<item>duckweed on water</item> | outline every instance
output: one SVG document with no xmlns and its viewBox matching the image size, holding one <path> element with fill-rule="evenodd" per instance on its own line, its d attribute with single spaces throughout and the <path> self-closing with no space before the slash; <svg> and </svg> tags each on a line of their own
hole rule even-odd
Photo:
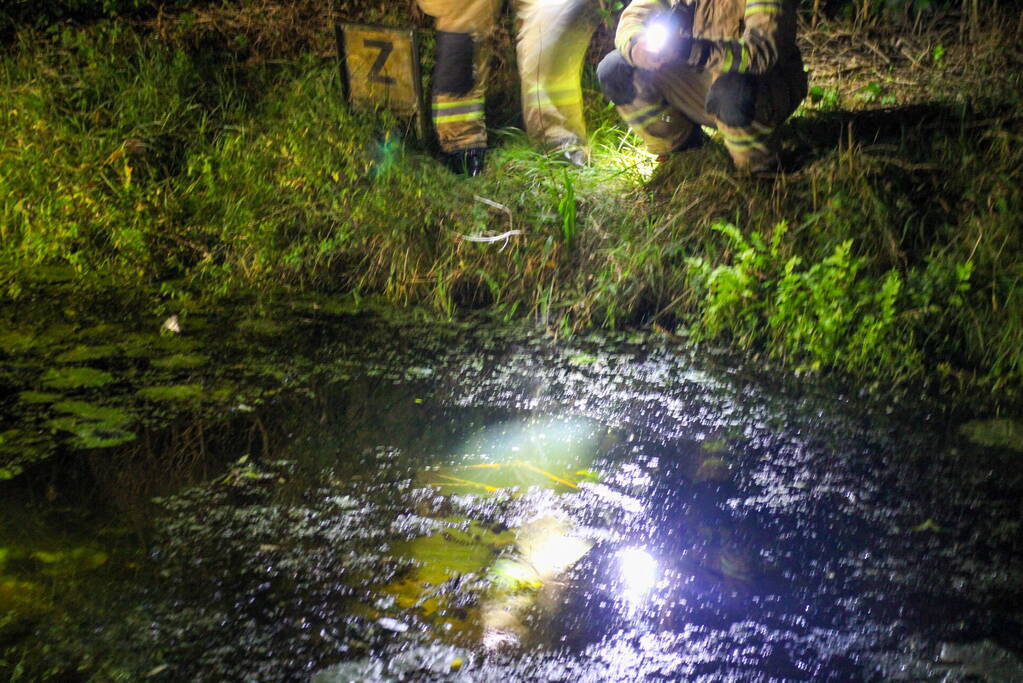
<svg viewBox="0 0 1023 683">
<path fill-rule="evenodd" d="M 125 429 L 133 420 L 132 416 L 121 409 L 93 404 L 82 401 L 64 401 L 53 404 L 52 409 L 59 412 L 71 414 L 70 416 L 51 419 L 46 424 L 51 428 L 66 431 L 74 435 L 74 444 L 81 448 L 108 448 L 126 443 L 137 438 L 134 433 Z"/>
<path fill-rule="evenodd" d="M 117 347 L 113 345 L 90 346 L 84 345 L 79 345 L 72 349 L 59 355 L 55 359 L 56 362 L 64 364 L 85 362 L 107 358 L 116 355 L 119 351 Z"/>
<path fill-rule="evenodd" d="M 12 478 L 21 474 L 27 466 L 37 463 L 51 456 L 57 450 L 53 439 L 47 433 L 30 427 L 25 429 L 20 428 L 10 429 L 0 433 L 0 480 Z"/>
<path fill-rule="evenodd" d="M 55 418 L 45 423 L 54 429 L 65 431 L 73 435 L 72 444 L 77 447 L 85 449 L 108 448 L 124 444 L 135 439 L 137 434 L 112 424 L 103 422 L 95 422 L 73 418 Z"/>
<path fill-rule="evenodd" d="M 699 365 L 677 348 L 657 342 L 601 348 L 599 340 L 575 340 L 558 347 L 537 333 L 458 328 L 431 337 L 420 324 L 396 324 L 382 331 L 331 328 L 320 345 L 335 361 L 280 362 L 288 353 L 260 360 L 297 374 L 301 396 L 282 393 L 277 406 L 232 404 L 246 428 L 259 418 L 271 434 L 226 439 L 233 466 L 202 484 L 160 497 L 154 529 L 129 580 L 117 581 L 118 554 L 104 545 L 74 540 L 60 550 L 93 549 L 110 554 L 107 563 L 79 579 L 110 577 L 106 594 L 54 627 L 39 625 L 20 650 L 71 653 L 64 661 L 115 660 L 126 680 L 234 680 L 323 680 L 440 680 L 456 671 L 465 680 L 755 680 L 893 680 L 901 670 L 924 682 L 946 680 L 935 658 L 943 641 L 997 636 L 1005 649 L 1019 640 L 1019 480 L 993 453 L 952 454 L 947 436 L 830 394 L 825 399 L 808 383 L 764 387 L 735 364 Z M 619 612 L 618 548 L 643 550 L 672 570 L 672 582 L 647 611 Z M 486 655 L 479 636 L 487 629 L 524 633 L 521 651 Z M 251 358 L 210 349 L 211 358 L 230 357 L 233 369 Z M 251 375 L 230 375 L 237 381 L 270 377 L 254 367 Z M 153 466 L 164 476 L 164 455 L 156 453 Z M 573 364 L 578 353 L 594 357 L 595 363 Z M 34 559 L 40 577 L 48 565 Z"/>
<path fill-rule="evenodd" d="M 182 369 L 192 369 L 200 367 L 206 364 L 209 360 L 207 356 L 202 354 L 194 353 L 192 354 L 176 354 L 163 358 L 153 359 L 151 362 L 152 367 L 156 368 L 177 370 Z"/>
<path fill-rule="evenodd" d="M 65 445 L 75 449 L 108 448 L 131 443 L 142 430 L 170 422 L 181 412 L 200 408 L 213 418 L 232 412 L 235 406 L 257 406 L 314 371 L 313 364 L 290 355 L 277 346 L 261 348 L 242 335 L 231 317 L 205 319 L 193 314 L 184 322 L 186 332 L 178 335 L 160 335 L 158 319 L 144 330 L 106 322 L 95 323 L 103 314 L 58 309 L 37 311 L 38 321 L 34 326 L 13 327 L 0 339 L 10 356 L 0 368 L 0 385 L 18 400 L 9 406 L 11 422 L 19 426 L 0 435 L 0 477 L 16 477 L 28 464 L 44 460 Z M 302 322 L 274 307 L 268 307 L 268 329 L 292 330 L 301 325 L 312 332 L 294 335 L 315 343 L 315 322 L 305 310 Z M 236 316 L 251 321 L 259 320 L 247 309 Z"/>
<path fill-rule="evenodd" d="M 961 434 L 974 443 L 984 446 L 1010 449 L 1018 453 L 1023 453 L 1023 422 L 1006 418 L 994 418 L 996 419 L 970 421 L 960 427 Z"/>
<path fill-rule="evenodd" d="M 408 541 L 395 543 L 391 548 L 397 557 L 407 558 L 415 567 L 396 582 L 386 586 L 383 590 L 395 596 L 398 606 L 408 609 L 417 609 L 427 618 L 450 604 L 451 590 L 447 583 L 453 580 L 480 581 L 499 552 L 513 544 L 514 535 L 511 531 L 497 532 L 465 517 L 448 517 L 436 522 L 437 532 Z"/>
<path fill-rule="evenodd" d="M 160 335 L 151 333 L 127 333 L 121 345 L 124 353 L 127 357 L 136 358 L 157 358 L 163 354 L 181 355 L 187 355 L 195 349 L 199 344 L 197 340 L 183 336 Z"/>
<path fill-rule="evenodd" d="M 61 400 L 65 396 L 61 394 L 33 391 L 23 391 L 18 394 L 20 402 L 28 404 L 38 404 L 53 403 Z"/>
<path fill-rule="evenodd" d="M 262 317 L 260 318 L 250 318 L 239 321 L 238 328 L 244 332 L 257 336 L 277 338 L 286 330 L 286 326 L 281 322 L 270 318 Z"/>
<path fill-rule="evenodd" d="M 44 573 L 55 575 L 73 574 L 82 571 L 90 571 L 103 566 L 109 561 L 109 555 L 105 551 L 94 548 L 84 547 L 72 548 L 74 549 L 50 551 L 39 550 L 31 553 L 29 557 L 44 565 Z"/>
<path fill-rule="evenodd" d="M 196 384 L 181 384 L 164 386 L 144 387 L 137 392 L 140 397 L 154 401 L 193 402 L 199 400 L 203 395 L 203 390 L 201 386 Z"/>
<path fill-rule="evenodd" d="M 54 607 L 49 589 L 32 577 L 13 574 L 25 574 L 25 569 L 52 559 L 53 569 L 57 568 L 60 559 L 43 552 L 43 558 L 36 557 L 36 553 L 23 548 L 0 547 L 0 672 L 3 665 L 3 647 L 5 643 L 27 634 L 37 621 L 53 611 Z M 95 563 L 95 556 L 91 561 L 85 559 L 93 551 L 83 551 L 75 558 L 79 563 L 83 560 L 88 564 Z M 105 557 L 96 567 L 106 561 Z"/>
<path fill-rule="evenodd" d="M 36 345 L 36 337 L 32 332 L 24 330 L 10 330 L 0 334 L 0 350 L 12 355 L 24 352 L 32 348 Z"/>
<path fill-rule="evenodd" d="M 23 633 L 30 628 L 32 621 L 51 611 L 53 607 L 47 596 L 47 591 L 41 586 L 29 581 L 0 575 L 0 644 L 6 639 Z"/>
<path fill-rule="evenodd" d="M 70 367 L 68 368 L 52 368 L 43 375 L 41 382 L 43 386 L 53 389 L 74 389 L 102 387 L 114 382 L 115 378 L 111 373 L 93 368 L 87 367 Z"/>
<path fill-rule="evenodd" d="M 129 424 L 133 418 L 121 409 L 99 405 L 82 401 L 63 401 L 52 404 L 52 408 L 57 411 L 73 415 L 84 420 L 115 426 L 123 426 Z"/>
</svg>

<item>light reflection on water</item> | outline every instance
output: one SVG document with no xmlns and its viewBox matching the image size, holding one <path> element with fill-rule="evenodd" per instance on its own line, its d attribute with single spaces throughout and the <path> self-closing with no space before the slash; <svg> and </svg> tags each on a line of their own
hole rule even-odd
<svg viewBox="0 0 1023 683">
<path fill-rule="evenodd" d="M 455 644 L 472 653 L 479 647 L 504 659 L 516 652 L 514 669 L 532 660 L 521 654 L 545 652 L 543 666 L 559 661 L 586 668 L 603 661 L 599 680 L 636 680 L 635 660 L 691 671 L 701 656 L 696 645 L 689 644 L 687 660 L 667 650 L 651 651 L 662 644 L 680 645 L 668 635 L 689 630 L 694 620 L 709 628 L 721 628 L 747 617 L 748 595 L 756 593 L 755 549 L 741 547 L 741 534 L 729 511 L 728 497 L 733 491 L 727 447 L 721 442 L 649 442 L 581 417 L 560 415 L 556 417 L 532 417 L 478 426 L 452 450 L 457 456 L 439 456 L 439 464 L 420 469 L 414 477 L 418 485 L 435 492 L 419 495 L 432 501 L 432 514 L 461 515 L 492 528 L 507 529 L 513 538 L 500 544 L 475 536 L 478 547 L 492 545 L 491 551 L 474 558 L 478 566 L 460 566 L 464 574 L 485 575 L 486 581 L 454 583 L 439 607 L 431 601 L 424 624 L 437 624 L 428 639 Z M 438 551 L 435 542 L 408 556 L 424 572 L 412 583 L 419 584 Z M 508 674 L 484 658 L 470 680 L 497 680 Z M 368 661 L 322 672 L 319 680 L 334 680 Z M 469 605 L 456 629 L 443 619 L 457 612 L 450 604 Z M 455 566 L 464 549 L 453 545 L 446 548 L 446 561 Z M 405 605 L 423 604 L 405 594 Z M 486 500 L 497 500 L 496 507 L 487 507 Z"/>
<path fill-rule="evenodd" d="M 648 599 L 650 591 L 658 584 L 658 564 L 652 555 L 646 551 L 638 548 L 626 548 L 618 552 L 621 588 L 621 596 L 631 605 L 635 608 L 639 608 Z"/>
<path fill-rule="evenodd" d="M 1021 552 L 1012 540 L 994 543 L 997 519 L 1018 520 L 1019 482 L 984 479 L 992 461 L 954 458 L 934 435 L 828 395 L 785 394 L 725 372 L 697 369 L 686 359 L 655 345 L 557 347 L 533 338 L 490 343 L 484 352 L 413 359 L 388 356 L 386 367 L 416 367 L 415 379 L 396 374 L 342 381 L 263 414 L 269 446 L 206 484 L 165 498 L 144 558 L 110 556 L 110 568 L 138 567 L 90 596 L 98 605 L 76 614 L 79 649 L 112 654 L 127 671 L 163 680 L 466 680 L 470 681 L 797 680 L 824 681 L 891 680 L 894 672 L 911 671 L 910 680 L 942 680 L 953 668 L 934 663 L 946 640 L 1011 642 L 1019 617 Z M 959 485 L 963 480 L 986 482 L 984 497 Z"/>
</svg>

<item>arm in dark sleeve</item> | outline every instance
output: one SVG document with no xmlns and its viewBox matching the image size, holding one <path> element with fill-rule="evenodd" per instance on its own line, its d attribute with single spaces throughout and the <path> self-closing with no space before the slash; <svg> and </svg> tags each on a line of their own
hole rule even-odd
<svg viewBox="0 0 1023 683">
<path fill-rule="evenodd" d="M 726 73 L 742 73 L 763 74 L 777 63 L 782 44 L 791 39 L 785 29 L 786 22 L 795 18 L 787 16 L 793 9 L 782 0 L 748 0 L 744 17 L 745 28 L 741 38 L 716 40 L 694 38 L 687 63 L 694 67 Z"/>
</svg>

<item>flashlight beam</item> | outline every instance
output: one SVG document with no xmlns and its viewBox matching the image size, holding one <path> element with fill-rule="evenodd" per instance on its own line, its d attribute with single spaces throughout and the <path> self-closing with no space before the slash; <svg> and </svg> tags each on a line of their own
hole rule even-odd
<svg viewBox="0 0 1023 683">
<path fill-rule="evenodd" d="M 481 488 L 489 492 L 495 492 L 501 490 L 498 488 L 464 479 L 459 478 L 446 475 L 438 474 L 437 478 L 445 479 L 459 484 L 465 486 L 469 486 Z M 449 484 L 439 484 L 442 485 L 451 485 Z"/>
<path fill-rule="evenodd" d="M 572 482 L 545 471 L 530 464 L 525 462 L 517 462 L 515 464 L 533 472 L 547 477 L 554 481 L 570 487 L 574 489 L 578 489 L 578 486 Z"/>
</svg>

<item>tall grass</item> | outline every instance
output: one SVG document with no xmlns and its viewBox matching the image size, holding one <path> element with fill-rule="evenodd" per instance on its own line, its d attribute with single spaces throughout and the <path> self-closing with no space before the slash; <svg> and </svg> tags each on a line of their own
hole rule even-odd
<svg viewBox="0 0 1023 683">
<path fill-rule="evenodd" d="M 1019 167 L 1023 148 L 1013 94 L 854 111 L 808 107 L 793 118 L 785 140 L 798 170 L 767 185 L 733 175 L 717 141 L 656 168 L 586 78 L 594 164 L 580 171 L 538 152 L 516 131 L 497 131 L 486 175 L 472 180 L 452 176 L 388 114 L 350 112 L 340 100 L 333 61 L 310 57 L 281 62 L 243 60 L 244 52 L 212 51 L 142 36 L 113 23 L 21 36 L 21 44 L 0 59 L 0 158 L 0 285 L 15 302 L 27 297 L 34 277 L 46 268 L 72 269 L 85 289 L 113 286 L 162 308 L 209 303 L 238 291 L 285 292 L 297 288 L 380 297 L 399 306 L 425 306 L 449 317 L 480 308 L 506 318 L 532 316 L 555 330 L 656 323 L 697 340 L 724 340 L 797 367 L 890 381 L 939 376 L 960 391 L 985 386 L 1012 397 L 1023 379 L 1023 335 Z M 507 234 L 492 243 L 465 239 Z"/>
</svg>

